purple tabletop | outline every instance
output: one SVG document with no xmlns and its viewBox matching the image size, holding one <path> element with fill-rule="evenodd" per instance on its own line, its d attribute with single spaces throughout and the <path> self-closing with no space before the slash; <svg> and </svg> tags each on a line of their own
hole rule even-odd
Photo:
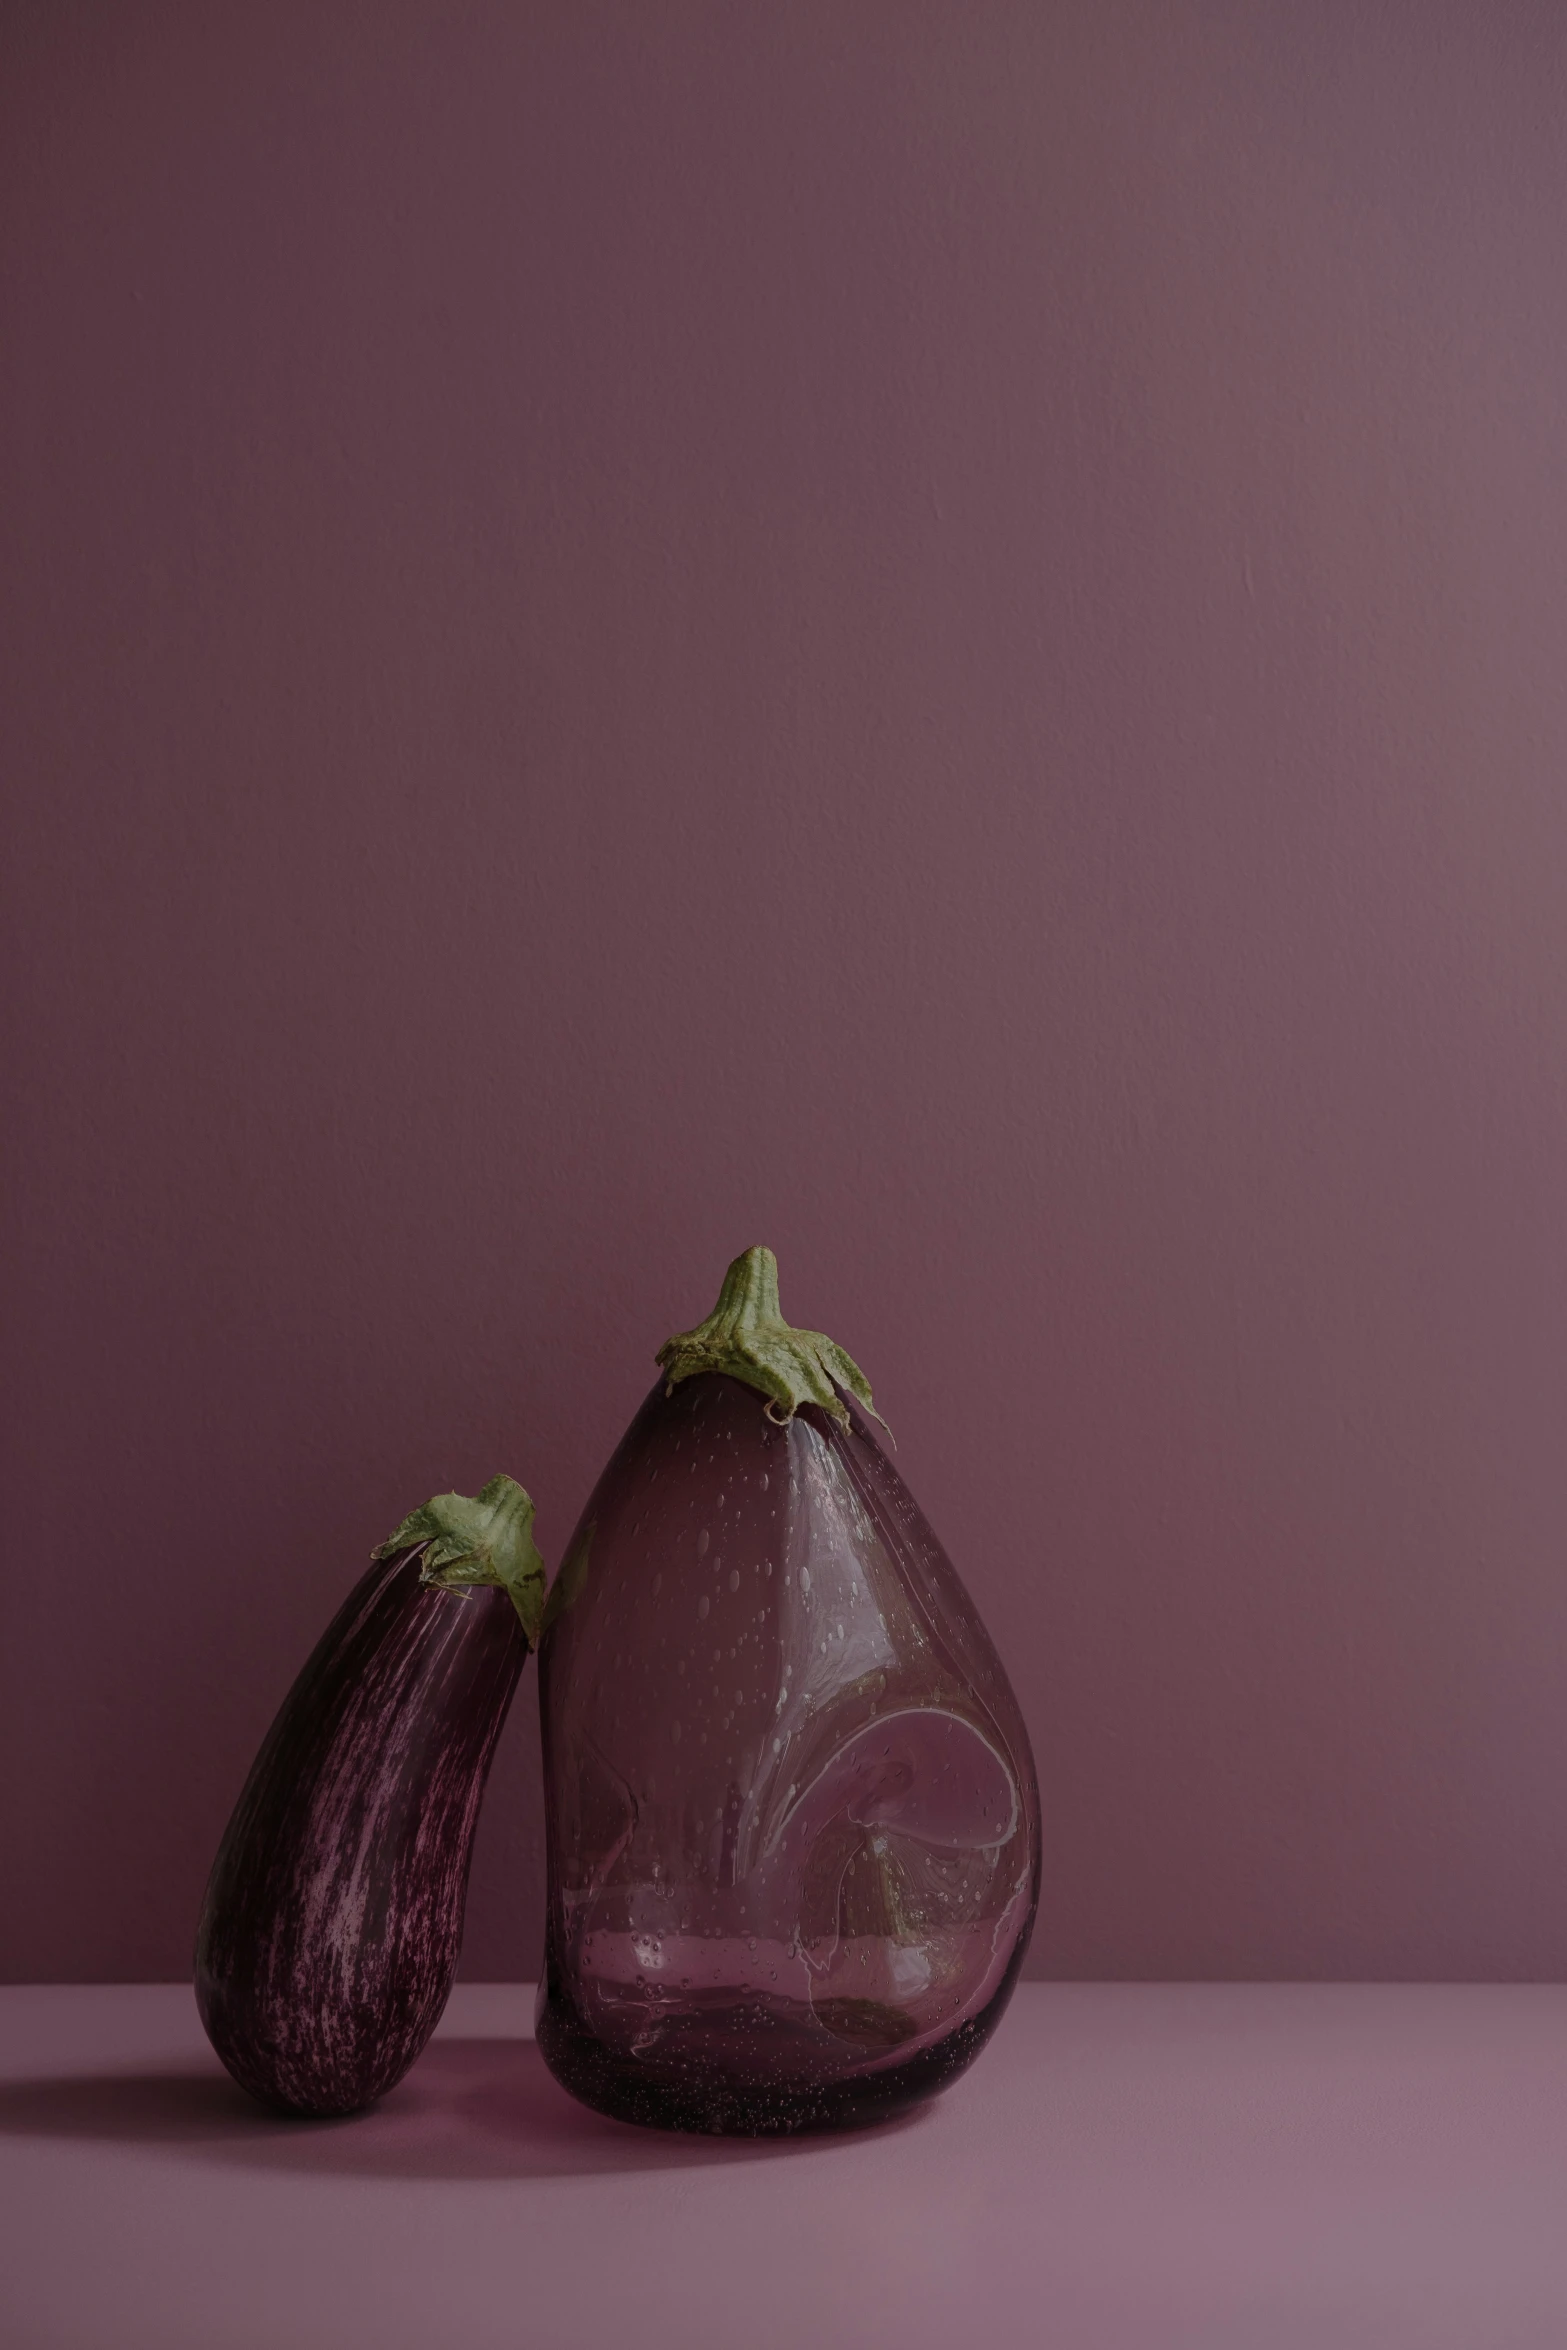
<svg viewBox="0 0 1567 2350">
<path fill-rule="evenodd" d="M 530 2039 L 531 1990 L 466 1985 L 415 2072 L 371 2115 L 340 2123 L 279 2123 L 250 2107 L 210 2057 L 185 1986 L 47 1987 L 0 1991 L 0 2338 L 9 2350 L 357 2350 L 518 2350 L 926 2350 L 1037 2343 L 1055 2350 L 1446 2350 L 1560 2350 L 1567 2341 L 1567 1991 L 1553 1987 L 1026 1985 L 973 2073 L 905 2124 L 841 2138 L 755 2144 L 666 2136 L 596 2119 L 555 2088 Z"/>
</svg>

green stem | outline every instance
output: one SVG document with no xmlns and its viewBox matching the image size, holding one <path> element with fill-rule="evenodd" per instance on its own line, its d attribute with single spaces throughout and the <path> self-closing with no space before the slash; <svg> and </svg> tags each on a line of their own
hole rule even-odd
<svg viewBox="0 0 1567 2350">
<path fill-rule="evenodd" d="M 752 1247 L 729 1265 L 714 1312 L 695 1328 L 670 1339 L 655 1358 L 666 1372 L 666 1393 L 684 1378 L 710 1371 L 740 1379 L 767 1395 L 769 1416 L 785 1424 L 803 1404 L 814 1403 L 846 1427 L 850 1417 L 839 1390 L 850 1392 L 876 1417 L 869 1383 L 853 1359 L 824 1334 L 792 1327 L 781 1317 L 776 1256 L 766 1247 Z"/>
<path fill-rule="evenodd" d="M 436 1496 L 404 1520 L 392 1536 L 372 1554 L 379 1560 L 409 1548 L 422 1547 L 421 1581 L 446 1590 L 484 1586 L 505 1589 L 514 1604 L 530 1646 L 537 1645 L 544 1607 L 546 1568 L 531 1535 L 535 1506 L 523 1487 L 502 1474 L 490 1480 L 473 1499 L 453 1492 Z"/>
</svg>

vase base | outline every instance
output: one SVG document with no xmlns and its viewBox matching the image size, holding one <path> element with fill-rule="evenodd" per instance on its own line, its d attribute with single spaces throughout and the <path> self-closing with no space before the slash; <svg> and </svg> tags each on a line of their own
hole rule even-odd
<svg viewBox="0 0 1567 2350">
<path fill-rule="evenodd" d="M 541 2000 L 535 2035 L 545 2062 L 557 2081 L 584 2105 L 611 2118 L 643 2126 L 698 2134 L 761 2137 L 828 2133 L 876 2126 L 904 2115 L 937 2094 L 969 2066 L 989 2038 L 1010 1996 L 1016 1978 L 1012 1968 L 982 2011 L 906 2060 L 833 2077 L 830 2071 L 788 2063 L 775 2022 L 747 2006 L 696 2010 L 671 2018 L 655 2045 L 642 2052 L 617 2050 L 593 2032 L 571 2002 L 552 1989 Z M 735 2056 L 748 2043 L 756 2058 L 749 2073 Z"/>
</svg>

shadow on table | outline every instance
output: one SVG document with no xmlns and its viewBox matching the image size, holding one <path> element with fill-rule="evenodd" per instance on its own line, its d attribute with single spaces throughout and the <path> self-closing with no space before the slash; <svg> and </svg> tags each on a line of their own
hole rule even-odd
<svg viewBox="0 0 1567 2350">
<path fill-rule="evenodd" d="M 699 2137 L 645 2130 L 599 2117 L 576 2103 L 553 2081 L 531 2040 L 445 2040 L 433 2042 L 408 2078 L 367 2114 L 327 2122 L 268 2117 L 220 2072 L 202 2070 L 67 2076 L 0 2085 L 0 2135 L 102 2142 L 181 2152 L 253 2168 L 309 2173 L 417 2178 L 509 2178 L 641 2172 L 796 2157 L 834 2141 L 822 2138 L 754 2140 Z M 919 2125 L 918 2112 L 858 2137 L 877 2137 Z"/>
</svg>

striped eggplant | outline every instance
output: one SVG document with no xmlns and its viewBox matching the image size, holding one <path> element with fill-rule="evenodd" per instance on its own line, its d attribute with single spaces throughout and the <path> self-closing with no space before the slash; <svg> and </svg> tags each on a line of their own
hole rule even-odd
<svg viewBox="0 0 1567 2350">
<path fill-rule="evenodd" d="M 342 2115 L 365 2107 L 396 2084 L 423 2050 L 445 2006 L 458 1959 L 473 1838 L 492 1755 L 543 1610 L 544 1566 L 532 1539 L 533 1503 L 518 1484 L 498 1476 L 474 1498 L 441 1494 L 402 1523 L 332 1621 L 289 1693 L 257 1757 L 222 1841 L 205 1894 L 194 1961 L 198 2008 L 214 2049 L 239 2084 L 272 2109 L 300 2115 Z"/>
</svg>

